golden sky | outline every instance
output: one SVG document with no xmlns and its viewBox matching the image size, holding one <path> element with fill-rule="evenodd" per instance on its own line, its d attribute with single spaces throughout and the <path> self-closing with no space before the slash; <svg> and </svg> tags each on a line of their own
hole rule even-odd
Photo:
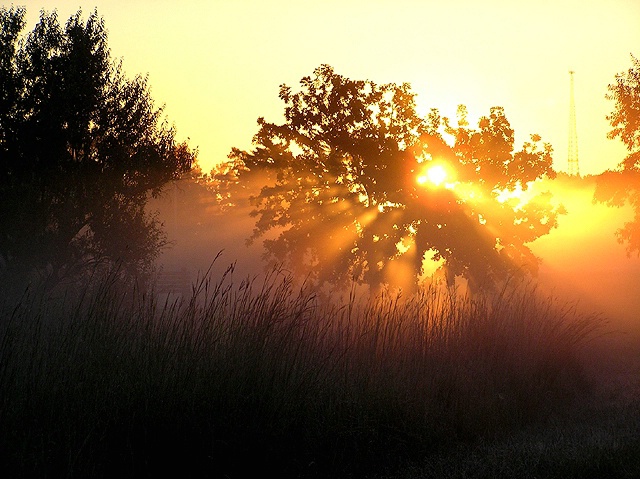
<svg viewBox="0 0 640 479">
<path fill-rule="evenodd" d="M 27 6 L 29 31 L 35 24 L 40 9 L 57 9 L 62 23 L 81 6 L 86 15 L 96 7 L 105 19 L 113 58 L 122 58 L 128 75 L 148 74 L 153 96 L 158 104 L 166 104 L 166 114 L 177 127 L 179 139 L 190 138 L 190 145 L 199 147 L 199 161 L 205 172 L 224 159 L 233 146 L 249 149 L 259 115 L 270 121 L 281 121 L 283 108 L 277 93 L 281 82 L 296 87 L 300 79 L 322 63 L 331 64 L 339 74 L 355 79 L 411 84 L 423 112 L 434 106 L 454 118 L 457 104 L 467 104 L 471 120 L 488 113 L 491 106 L 502 106 L 516 133 L 517 147 L 534 132 L 554 146 L 554 167 L 566 172 L 569 111 L 569 70 L 575 70 L 575 92 L 580 168 L 581 174 L 595 174 L 616 166 L 626 153 L 620 141 L 605 138 L 610 126 L 605 118 L 614 105 L 603 97 L 615 74 L 631 67 L 630 53 L 640 57 L 640 0 L 328 0 L 322 1 L 272 0 L 21 0 L 14 4 Z"/>
</svg>

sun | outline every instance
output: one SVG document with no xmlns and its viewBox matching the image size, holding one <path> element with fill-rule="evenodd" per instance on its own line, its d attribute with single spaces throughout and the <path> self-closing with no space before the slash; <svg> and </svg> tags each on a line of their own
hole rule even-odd
<svg viewBox="0 0 640 479">
<path fill-rule="evenodd" d="M 422 174 L 417 177 L 417 182 L 422 185 L 429 184 L 438 187 L 444 184 L 445 186 L 449 183 L 446 181 L 451 179 L 450 176 L 451 176 L 447 170 L 443 165 L 437 164 L 427 168 Z"/>
</svg>

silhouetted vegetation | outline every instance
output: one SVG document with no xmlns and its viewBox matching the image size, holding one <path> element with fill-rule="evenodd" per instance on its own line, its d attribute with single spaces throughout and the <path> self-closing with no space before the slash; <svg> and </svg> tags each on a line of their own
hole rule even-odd
<svg viewBox="0 0 640 479">
<path fill-rule="evenodd" d="M 194 477 L 241 477 L 249 472 L 287 477 L 335 477 L 377 474 L 472 441 L 502 436 L 567 412 L 587 389 L 580 358 L 582 349 L 602 325 L 597 317 L 582 317 L 574 310 L 522 284 L 504 289 L 500 295 L 468 298 L 434 285 L 411 298 L 384 295 L 358 300 L 353 295 L 320 303 L 311 289 L 296 289 L 290 276 L 277 269 L 263 279 L 237 280 L 232 271 L 217 281 L 206 279 L 194 286 L 193 297 L 166 304 L 153 293 L 120 288 L 117 274 L 93 280 L 77 295 L 56 296 L 33 290 L 17 301 L 0 302 L 0 451 L 3 470 L 13 476 L 90 477 L 143 477 L 176 472 Z"/>
<path fill-rule="evenodd" d="M 35 28 L 24 37 L 25 9 L 0 7 L 0 472 L 8 477 L 458 477 L 640 477 L 638 379 L 623 377 L 623 393 L 609 385 L 608 362 L 614 354 L 638 375 L 637 343 L 623 356 L 622 341 L 607 344 L 605 320 L 545 294 L 528 280 L 539 264 L 528 245 L 553 230 L 564 210 L 550 195 L 551 184 L 569 195 L 598 183 L 595 199 L 613 205 L 633 204 L 637 217 L 618 233 L 631 252 L 640 252 L 640 65 L 637 61 L 608 88 L 617 105 L 611 116 L 612 138 L 621 137 L 630 151 L 619 170 L 588 179 L 553 172 L 551 147 L 535 135 L 516 152 L 513 131 L 502 108 L 495 107 L 472 128 L 461 104 L 455 124 L 433 109 L 425 118 L 418 115 L 410 86 L 349 80 L 324 64 L 302 80 L 299 92 L 281 85 L 285 121 L 279 125 L 260 118 L 253 151 L 232 150 L 229 160 L 207 177 L 194 165 L 195 152 L 179 141 L 152 100 L 146 77 L 126 78 L 121 63 L 111 59 L 104 22 L 95 11 L 84 20 L 80 10 L 61 27 L 56 13 L 42 12 Z M 130 280 L 149 271 L 168 237 L 149 207 L 171 180 L 173 184 L 172 226 L 191 255 L 209 255 L 214 239 L 233 240 L 249 209 L 256 221 L 251 241 L 264 240 L 265 255 L 275 267 L 263 276 L 238 277 L 234 265 L 217 277 L 218 263 L 185 294 L 174 285 Z M 439 260 L 443 274 L 424 281 L 424 264 Z M 187 282 L 185 254 L 174 255 L 179 282 Z M 398 278 L 410 278 L 411 294 L 399 293 L 391 287 Z M 471 290 L 456 289 L 455 277 L 467 279 Z M 178 208 L 190 214 L 179 222 Z"/>
<path fill-rule="evenodd" d="M 534 272 L 538 262 L 526 245 L 555 227 L 558 211 L 551 206 L 549 195 L 541 192 L 524 204 L 508 193 L 529 188 L 530 182 L 543 177 L 553 177 L 551 147 L 534 134 L 520 151 L 514 151 L 514 134 L 501 107 L 492 108 L 488 116 L 480 118 L 477 129 L 469 127 L 465 107 L 459 107 L 456 126 L 433 109 L 426 119 L 418 116 L 409 84 L 376 84 L 370 81 L 354 81 L 338 74 L 325 64 L 301 80 L 300 92 L 282 84 L 279 95 L 285 104 L 285 122 L 279 126 L 259 118 L 259 130 L 254 138 L 255 150 L 247 152 L 234 149 L 230 155 L 231 162 L 221 166 L 215 176 L 222 198 L 233 198 L 238 192 L 253 186 L 256 192 L 251 200 L 257 220 L 252 241 L 273 229 L 279 232 L 277 238 L 263 241 L 269 258 L 305 274 L 311 269 L 315 280 L 335 283 L 353 278 L 374 286 L 391 282 L 393 262 L 404 264 L 416 282 L 422 271 L 423 260 L 443 260 L 449 278 L 462 275 L 480 288 L 492 286 L 510 276 Z M 431 166 L 439 166 L 441 177 L 431 184 L 428 180 Z"/>
<path fill-rule="evenodd" d="M 144 210 L 148 197 L 159 193 L 163 185 L 191 168 L 194 155 L 185 144 L 176 144 L 174 129 L 161 120 L 162 109 L 155 107 L 145 77 L 126 78 L 119 62 L 111 61 L 104 21 L 94 11 L 84 22 L 79 11 L 61 27 L 56 13 L 42 13 L 36 27 L 21 40 L 21 33 L 25 25 L 25 9 L 20 7 L 2 8 L 0 12 L 0 191 L 0 273 L 15 283 L 20 274 L 40 275 L 53 284 L 101 264 L 118 262 L 123 272 L 136 273 L 149 266 L 165 240 L 158 219 Z"/>
<path fill-rule="evenodd" d="M 632 55 L 632 67 L 625 73 L 617 74 L 615 83 L 609 85 L 607 98 L 615 101 L 614 111 L 606 118 L 611 122 L 612 129 L 607 136 L 612 139 L 618 138 L 624 143 L 629 153 L 627 157 L 620 163 L 620 171 L 607 171 L 600 176 L 597 189 L 594 195 L 594 200 L 606 203 L 611 206 L 621 206 L 627 203 L 633 205 L 635 212 L 635 216 L 633 220 L 624 224 L 617 232 L 619 240 L 627 245 L 627 249 L 630 255 L 635 252 L 640 256 L 640 61 Z"/>
</svg>

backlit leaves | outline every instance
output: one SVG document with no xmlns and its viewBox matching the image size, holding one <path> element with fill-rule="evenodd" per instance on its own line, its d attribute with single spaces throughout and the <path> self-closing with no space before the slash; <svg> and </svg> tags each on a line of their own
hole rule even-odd
<svg viewBox="0 0 640 479">
<path fill-rule="evenodd" d="M 265 236 L 266 256 L 316 280 L 338 282 L 351 278 L 376 286 L 394 282 L 390 267 L 394 261 L 408 262 L 415 282 L 420 274 L 425 256 L 443 259 L 450 275 L 462 275 L 486 287 L 524 266 L 535 269 L 536 260 L 525 244 L 555 227 L 557 212 L 551 205 L 548 196 L 538 195 L 531 205 L 500 201 L 499 196 L 508 190 L 527 190 L 529 182 L 555 174 L 551 167 L 551 147 L 534 134 L 521 151 L 514 152 L 514 133 L 501 107 L 492 108 L 489 115 L 480 119 L 477 128 L 470 128 L 465 107 L 459 107 L 456 126 L 433 109 L 425 119 L 416 113 L 415 96 L 408 84 L 377 84 L 371 81 L 354 81 L 335 73 L 329 65 L 323 65 L 301 80 L 299 91 L 282 84 L 279 95 L 284 104 L 285 122 L 277 125 L 260 118 L 252 152 L 234 149 L 230 155 L 233 172 L 233 188 L 218 175 L 213 178 L 228 195 L 262 171 L 267 179 L 251 198 L 256 223 L 252 240 Z M 418 184 L 417 177 L 430 164 L 443 164 L 456 175 L 453 183 L 431 188 Z"/>
</svg>

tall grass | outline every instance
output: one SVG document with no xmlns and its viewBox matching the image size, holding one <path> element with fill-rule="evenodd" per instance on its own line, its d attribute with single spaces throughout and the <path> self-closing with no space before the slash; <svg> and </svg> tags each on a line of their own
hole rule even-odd
<svg viewBox="0 0 640 479">
<path fill-rule="evenodd" d="M 370 299 L 320 300 L 311 289 L 296 286 L 292 278 L 277 270 L 261 279 L 235 280 L 232 267 L 222 278 L 198 281 L 190 298 L 164 301 L 152 291 L 122 288 L 114 275 L 94 280 L 78 293 L 57 296 L 29 290 L 18 300 L 5 299 L 0 308 L 0 452 L 6 470 L 15 474 L 45 477 L 144 477 L 175 470 L 198 477 L 240 477 L 256 467 L 281 477 L 363 475 L 460 442 L 500 434 L 570 407 L 573 398 L 585 385 L 580 371 L 579 350 L 601 325 L 597 317 L 585 317 L 524 285 L 505 288 L 499 295 L 470 298 L 434 284 L 408 299 L 384 293 Z"/>
</svg>

